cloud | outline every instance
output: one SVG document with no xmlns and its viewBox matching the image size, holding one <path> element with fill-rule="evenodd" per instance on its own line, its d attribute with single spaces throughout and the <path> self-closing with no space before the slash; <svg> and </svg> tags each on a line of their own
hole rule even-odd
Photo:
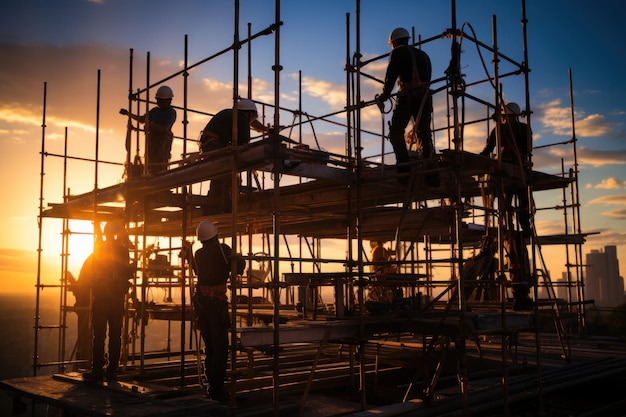
<svg viewBox="0 0 626 417">
<path fill-rule="evenodd" d="M 587 238 L 587 244 L 592 245 L 596 247 L 603 247 L 609 245 L 616 245 L 621 246 L 626 245 L 626 232 L 621 230 L 605 228 L 596 229 L 585 231 L 589 234 Z"/>
<path fill-rule="evenodd" d="M 563 106 L 561 99 L 556 99 L 549 102 L 538 105 L 537 115 L 544 128 L 559 136 L 573 136 L 572 124 L 571 109 L 567 106 Z M 604 115 L 598 114 L 585 115 L 583 112 L 575 112 L 575 121 L 576 135 L 578 138 L 612 136 L 618 125 L 610 122 L 606 119 Z"/>
<path fill-rule="evenodd" d="M 613 218 L 618 219 L 626 219 L 626 208 L 622 209 L 619 209 L 602 212 L 602 215 Z"/>
<path fill-rule="evenodd" d="M 604 179 L 600 182 L 602 183 L 596 185 L 595 188 L 602 189 L 620 189 L 624 187 L 624 182 L 614 177 L 609 177 L 611 178 Z"/>
<path fill-rule="evenodd" d="M 345 97 L 345 86 L 332 83 L 324 80 L 320 80 L 309 77 L 303 77 L 302 82 L 303 91 L 313 97 L 320 98 L 334 108 L 340 107 L 341 108 L 345 107 L 346 100 Z"/>
<path fill-rule="evenodd" d="M 592 114 L 576 122 L 576 132 L 578 137 L 598 137 L 611 135 L 616 125 L 608 122 L 604 116 L 599 114 Z"/>
<path fill-rule="evenodd" d="M 622 205 L 626 206 L 626 194 L 610 194 L 612 195 L 607 195 L 596 198 L 589 201 L 587 205 L 599 204 L 606 205 Z"/>
<path fill-rule="evenodd" d="M 595 150 L 582 146 L 577 149 L 578 162 L 581 164 L 587 164 L 596 167 L 608 165 L 622 165 L 626 159 L 626 150 Z M 566 161 L 572 157 L 571 149 L 562 147 L 558 148 L 551 148 L 548 153 L 553 157 L 564 158 Z"/>
</svg>

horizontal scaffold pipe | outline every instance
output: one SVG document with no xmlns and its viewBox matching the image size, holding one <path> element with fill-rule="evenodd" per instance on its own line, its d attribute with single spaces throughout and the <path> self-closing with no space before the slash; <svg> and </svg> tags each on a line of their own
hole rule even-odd
<svg viewBox="0 0 626 417">
<path fill-rule="evenodd" d="M 91 162 L 95 162 L 96 160 L 92 158 L 74 157 L 65 155 L 46 152 L 45 153 L 44 151 L 43 156 L 49 157 L 48 156 L 65 158 L 66 159 L 71 160 L 84 161 Z M 98 163 L 103 164 L 115 165 L 120 166 L 124 165 L 124 163 L 109 161 L 98 160 Z"/>
<path fill-rule="evenodd" d="M 137 99 L 140 94 L 143 93 L 149 89 L 161 84 L 164 82 L 183 74 L 189 70 L 194 68 L 217 57 L 222 55 L 230 51 L 239 49 L 247 43 L 258 37 L 272 34 L 277 29 L 277 24 L 273 24 L 265 29 L 245 39 L 233 44 L 226 48 L 179 71 L 174 73 L 169 76 L 154 83 L 147 87 L 136 92 L 137 93 L 130 94 L 130 99 Z M 282 26 L 283 22 L 277 23 Z"/>
</svg>

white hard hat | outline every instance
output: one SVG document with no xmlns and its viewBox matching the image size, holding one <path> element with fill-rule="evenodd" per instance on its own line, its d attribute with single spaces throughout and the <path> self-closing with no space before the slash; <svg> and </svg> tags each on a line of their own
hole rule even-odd
<svg viewBox="0 0 626 417">
<path fill-rule="evenodd" d="M 212 222 L 208 221 L 203 221 L 198 224 L 196 232 L 198 240 L 202 242 L 211 239 L 217 235 L 217 228 Z"/>
<path fill-rule="evenodd" d="M 257 109 L 255 103 L 251 100 L 247 99 L 240 99 L 237 106 L 238 110 L 247 111 L 252 111 L 258 114 Z"/>
<path fill-rule="evenodd" d="M 171 99 L 174 97 L 173 90 L 168 86 L 165 86 L 165 85 L 158 88 L 155 97 L 158 99 Z"/>
<path fill-rule="evenodd" d="M 388 43 L 390 43 L 399 39 L 406 38 L 410 38 L 410 34 L 409 33 L 405 28 L 400 27 L 395 29 L 390 33 Z"/>
</svg>

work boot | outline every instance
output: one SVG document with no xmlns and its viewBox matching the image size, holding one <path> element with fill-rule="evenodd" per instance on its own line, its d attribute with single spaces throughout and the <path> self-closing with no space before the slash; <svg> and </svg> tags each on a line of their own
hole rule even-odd
<svg viewBox="0 0 626 417">
<path fill-rule="evenodd" d="M 82 374 L 83 379 L 87 380 L 96 381 L 100 381 L 104 379 L 104 372 L 101 370 L 93 370 L 93 369 L 89 371 Z"/>
<path fill-rule="evenodd" d="M 212 399 L 219 402 L 220 404 L 225 405 L 229 404 L 230 400 L 230 398 L 229 394 L 223 391 L 215 394 L 212 394 L 211 397 Z"/>
<path fill-rule="evenodd" d="M 226 391 L 222 390 L 212 390 L 209 388 L 211 387 L 207 388 L 207 396 L 213 400 L 217 401 L 221 404 L 223 405 L 227 405 L 230 401 L 230 397 L 228 393 Z"/>
</svg>

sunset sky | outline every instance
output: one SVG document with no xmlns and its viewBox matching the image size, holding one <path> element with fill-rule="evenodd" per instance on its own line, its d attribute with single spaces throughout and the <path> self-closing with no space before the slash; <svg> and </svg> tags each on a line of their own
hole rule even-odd
<svg viewBox="0 0 626 417">
<path fill-rule="evenodd" d="M 44 88 L 46 82 L 46 153 L 63 154 L 66 128 L 69 155 L 92 159 L 95 155 L 96 125 L 99 121 L 100 159 L 123 163 L 126 120 L 117 110 L 127 106 L 130 49 L 134 50 L 134 90 L 146 86 L 146 57 L 150 56 L 150 81 L 155 82 L 181 70 L 184 57 L 184 40 L 188 38 L 188 61 L 191 65 L 228 47 L 233 41 L 234 1 L 202 0 L 161 1 L 157 0 L 26 0 L 5 2 L 0 19 L 0 162 L 4 200 L 0 220 L 0 291 L 32 290 L 36 276 L 40 174 Z M 583 232 L 592 233 L 582 252 L 617 244 L 623 272 L 626 264 L 626 82 L 624 78 L 626 59 L 621 42 L 626 3 L 609 0 L 566 0 L 543 1 L 527 0 L 531 121 L 535 146 L 567 141 L 572 137 L 568 71 L 572 70 L 580 173 L 580 195 Z M 303 111 L 314 116 L 340 111 L 345 105 L 346 13 L 350 13 L 351 47 L 354 51 L 356 3 L 350 0 L 284 0 L 281 5 L 281 106 L 298 108 L 298 72 L 302 72 Z M 365 59 L 388 53 L 387 36 L 394 27 L 403 26 L 425 39 L 442 34 L 451 24 L 451 2 L 417 0 L 390 2 L 361 0 L 361 50 Z M 521 1 L 457 0 L 457 24 L 486 44 L 491 44 L 494 19 L 501 53 L 522 62 Z M 230 52 L 189 72 L 189 107 L 212 114 L 232 104 L 233 56 Z M 274 35 L 254 40 L 252 56 L 253 98 L 270 104 L 274 99 Z M 245 38 L 249 21 L 254 34 L 274 23 L 275 2 L 266 0 L 240 0 L 240 33 Z M 62 159 L 47 157 L 44 162 L 44 205 L 63 201 Z M 94 188 L 93 164 L 70 160 L 66 187 L 75 195 Z M 561 156 L 569 169 L 571 147 L 559 147 L 534 153 L 534 168 L 550 173 L 559 173 Z M 433 62 L 433 78 L 441 77 L 450 60 L 450 39 L 440 39 L 423 46 Z M 486 77 L 474 45 L 464 39 L 461 63 L 467 82 Z M 315 125 L 321 145 L 329 150 L 343 152 L 344 132 L 336 125 Z M 559 211 L 546 211 L 537 216 L 537 228 L 544 234 L 563 233 L 563 220 Z M 464 138 L 465 150 L 479 152 L 488 133 L 483 128 L 467 127 Z M 59 261 L 59 232 L 44 234 L 44 260 L 56 265 Z M 503 80 L 505 99 L 525 105 L 522 80 Z M 122 181 L 122 166 L 103 166 L 98 174 L 100 188 Z M 195 140 L 209 118 L 205 115 L 190 115 L 187 136 Z M 367 129 L 380 129 L 381 117 L 375 106 L 364 109 L 363 122 Z M 538 207 L 560 204 L 560 190 L 535 196 Z M 435 97 L 435 125 L 445 126 L 445 97 Z M 246 95 L 246 48 L 241 50 L 240 95 Z M 380 91 L 380 84 L 368 80 L 363 86 L 363 99 L 370 100 Z M 174 105 L 182 106 L 182 76 L 167 82 L 175 90 Z M 77 246 L 69 268 L 76 276 L 84 256 Z M 387 60 L 380 60 L 366 70 L 382 79 Z M 565 259 L 550 259 L 552 276 L 560 277 Z M 183 136 L 182 110 L 173 130 L 177 136 Z M 365 145 L 379 151 L 381 141 L 366 137 Z M 477 92 L 484 100 L 493 101 L 493 93 L 486 88 Z M 437 152 L 448 147 L 446 137 L 437 136 Z M 97 119 L 97 82 L 100 69 L 100 113 Z M 314 144 L 309 131 L 303 131 L 305 143 Z M 281 113 L 281 125 L 288 125 L 293 121 Z M 492 74 L 491 56 L 482 56 Z M 177 143 L 172 154 L 180 155 L 182 148 Z M 477 116 L 479 108 L 468 108 L 468 113 Z"/>
</svg>

